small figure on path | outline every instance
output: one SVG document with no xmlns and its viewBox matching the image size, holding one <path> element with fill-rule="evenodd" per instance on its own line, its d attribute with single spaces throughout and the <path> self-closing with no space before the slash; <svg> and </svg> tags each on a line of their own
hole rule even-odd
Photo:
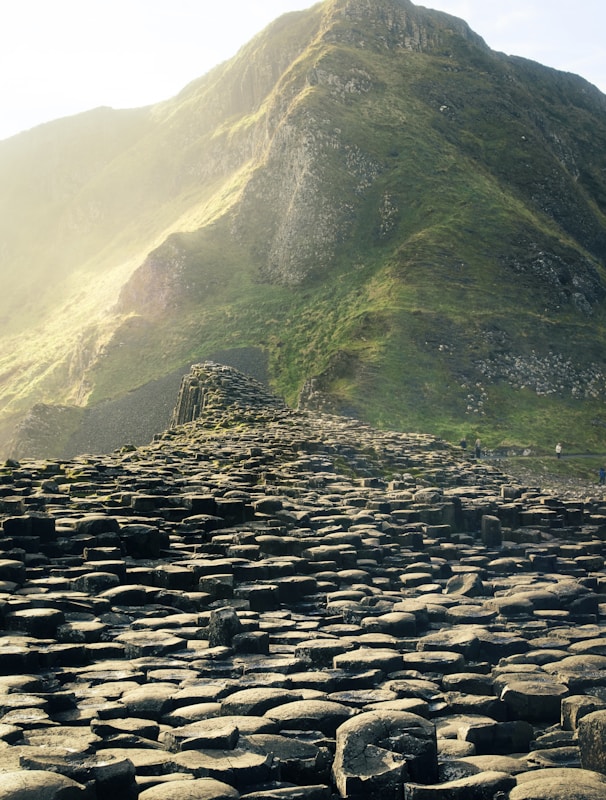
<svg viewBox="0 0 606 800">
<path fill-rule="evenodd" d="M 559 460 L 561 458 L 562 450 L 562 446 L 560 442 L 558 442 L 555 448 L 556 456 Z"/>
<path fill-rule="evenodd" d="M 602 485 L 606 483 L 606 470 L 604 466 L 599 467 L 599 484 L 603 484 Z"/>
<path fill-rule="evenodd" d="M 463 453 L 464 454 L 466 453 L 467 447 L 467 443 L 466 438 L 462 438 L 460 442 L 460 446 Z"/>
<path fill-rule="evenodd" d="M 481 456 L 481 442 L 479 438 L 477 438 L 475 442 L 475 456 L 478 460 Z"/>
</svg>

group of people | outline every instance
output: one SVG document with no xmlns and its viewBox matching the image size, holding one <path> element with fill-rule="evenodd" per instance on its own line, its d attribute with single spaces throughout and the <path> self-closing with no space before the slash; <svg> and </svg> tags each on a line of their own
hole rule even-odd
<svg viewBox="0 0 606 800">
<path fill-rule="evenodd" d="M 601 466 L 598 471 L 598 482 L 601 486 L 606 484 L 606 467 Z M 562 446 L 560 442 L 558 442 L 555 448 L 556 458 L 560 460 L 562 453 Z"/>
<path fill-rule="evenodd" d="M 606 484 L 606 467 L 601 466 L 598 471 L 598 482 L 601 486 Z M 558 442 L 555 448 L 556 458 L 560 459 L 562 454 L 562 446 L 560 442 Z"/>
<path fill-rule="evenodd" d="M 474 454 L 476 459 L 479 459 L 481 456 L 481 439 L 477 438 L 474 444 Z M 467 452 L 467 442 L 465 438 L 460 441 L 460 446 L 464 454 Z"/>
<path fill-rule="evenodd" d="M 476 459 L 480 458 L 482 454 L 481 449 L 481 440 L 477 438 L 474 444 L 474 454 Z M 606 467 L 602 466 L 599 470 L 598 476 L 600 485 L 606 485 Z M 558 442 L 555 447 L 556 458 L 559 459 L 562 457 L 562 450 L 563 450 L 561 442 Z M 460 442 L 460 447 L 465 455 L 467 451 L 467 441 L 464 437 Z"/>
</svg>

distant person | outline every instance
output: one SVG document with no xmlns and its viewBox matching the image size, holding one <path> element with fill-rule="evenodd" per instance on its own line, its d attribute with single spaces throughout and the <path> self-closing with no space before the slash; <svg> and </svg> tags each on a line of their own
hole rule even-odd
<svg viewBox="0 0 606 800">
<path fill-rule="evenodd" d="M 561 443 L 558 442 L 555 448 L 556 456 L 559 460 L 561 457 L 562 451 L 562 447 Z"/>
<path fill-rule="evenodd" d="M 479 438 L 475 440 L 475 456 L 478 460 L 481 456 L 481 442 Z"/>
<path fill-rule="evenodd" d="M 604 466 L 601 466 L 599 470 L 599 484 L 606 484 L 606 470 Z"/>
<path fill-rule="evenodd" d="M 466 453 L 467 447 L 467 442 L 465 438 L 462 438 L 460 442 L 460 446 L 463 453 L 464 454 Z"/>
</svg>

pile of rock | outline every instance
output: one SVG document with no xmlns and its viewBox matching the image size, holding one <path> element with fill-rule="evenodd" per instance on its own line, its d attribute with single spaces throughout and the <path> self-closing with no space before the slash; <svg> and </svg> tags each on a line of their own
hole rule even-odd
<svg viewBox="0 0 606 800">
<path fill-rule="evenodd" d="M 148 447 L 107 456 L 7 464 L 0 476 L 0 800 L 119 799 L 164 800 L 387 798 L 414 800 L 595 800 L 606 796 L 605 498 L 563 500 L 511 483 L 493 467 L 465 461 L 446 444 L 431 437 L 374 430 L 353 420 L 291 411 L 273 398 L 261 403 L 246 378 L 216 365 L 203 365 L 194 377 L 214 400 L 189 423 L 166 432 Z"/>
</svg>

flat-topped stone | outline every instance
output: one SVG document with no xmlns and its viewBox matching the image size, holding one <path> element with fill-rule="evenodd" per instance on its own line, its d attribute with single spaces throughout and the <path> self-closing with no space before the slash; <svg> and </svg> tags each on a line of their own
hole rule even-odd
<svg viewBox="0 0 606 800">
<path fill-rule="evenodd" d="M 207 791 L 264 799 L 329 800 L 343 785 L 350 796 L 488 797 L 520 791 L 525 768 L 546 773 L 565 765 L 571 776 L 581 759 L 602 758 L 602 736 L 589 728 L 593 713 L 601 713 L 606 676 L 603 624 L 606 497 L 566 505 L 550 494 L 518 486 L 485 461 L 468 464 L 456 449 L 430 436 L 374 430 L 354 420 L 291 411 L 230 370 L 208 365 L 197 372 L 195 390 L 209 399 L 186 424 L 158 436 L 148 447 L 42 465 L 28 462 L 6 492 L 0 553 L 0 771 L 28 771 L 56 760 L 70 779 L 69 747 L 82 764 L 94 756 L 133 766 L 139 794 L 173 798 Z M 586 793 L 599 789 L 579 779 Z"/>
<path fill-rule="evenodd" d="M 0 782 L 0 800 L 39 800 L 43 798 L 47 800 L 92 800 L 92 795 L 88 788 L 73 780 L 50 770 L 28 769 L 2 773 L 2 778 Z"/>
<path fill-rule="evenodd" d="M 145 789 L 139 795 L 139 800 L 236 800 L 240 797 L 240 793 L 230 785 L 212 778 L 200 778 L 189 780 L 183 779 L 160 783 L 155 786 Z"/>
<path fill-rule="evenodd" d="M 395 650 L 384 648 L 370 648 L 366 647 L 336 655 L 333 659 L 333 665 L 335 669 L 342 669 L 352 671 L 357 671 L 370 668 L 379 669 L 387 674 L 403 668 L 404 663 L 402 654 Z"/>
<path fill-rule="evenodd" d="M 355 717 L 341 725 L 336 732 L 336 748 L 333 770 L 334 779 L 342 797 L 395 796 L 403 791 L 404 780 L 421 780 L 429 783 L 437 777 L 437 755 L 435 729 L 432 723 L 417 715 L 400 711 L 371 711 Z"/>
</svg>

